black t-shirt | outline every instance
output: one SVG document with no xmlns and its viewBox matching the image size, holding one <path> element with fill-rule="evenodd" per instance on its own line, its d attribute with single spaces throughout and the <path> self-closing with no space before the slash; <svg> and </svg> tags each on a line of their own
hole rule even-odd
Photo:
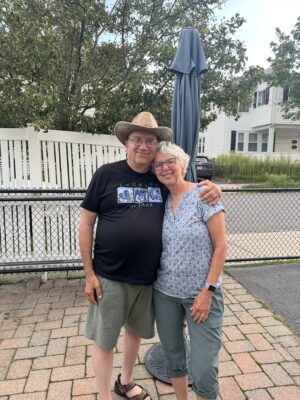
<svg viewBox="0 0 300 400">
<path fill-rule="evenodd" d="M 132 284 L 147 285 L 152 284 L 156 278 L 156 272 L 159 266 L 162 244 L 162 226 L 165 202 L 167 195 L 167 190 L 150 171 L 146 173 L 137 173 L 128 166 L 127 161 L 124 160 L 101 166 L 95 173 L 87 190 L 86 196 L 81 205 L 85 209 L 98 214 L 98 220 L 94 250 L 93 264 L 95 272 L 101 276 L 114 280 Z"/>
</svg>

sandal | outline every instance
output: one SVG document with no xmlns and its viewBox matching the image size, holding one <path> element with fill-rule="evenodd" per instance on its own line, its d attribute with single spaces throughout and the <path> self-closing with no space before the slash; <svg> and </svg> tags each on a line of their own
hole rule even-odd
<svg viewBox="0 0 300 400">
<path fill-rule="evenodd" d="M 149 400 L 153 400 L 152 399 L 148 391 L 144 388 L 134 382 L 130 382 L 129 384 L 123 385 L 122 385 L 120 380 L 121 374 L 119 374 L 115 383 L 114 387 L 114 391 L 118 396 L 123 397 L 129 400 L 143 400 L 149 397 Z M 140 387 L 142 391 L 138 394 L 132 397 L 128 396 L 127 393 L 128 392 L 136 386 Z"/>
</svg>

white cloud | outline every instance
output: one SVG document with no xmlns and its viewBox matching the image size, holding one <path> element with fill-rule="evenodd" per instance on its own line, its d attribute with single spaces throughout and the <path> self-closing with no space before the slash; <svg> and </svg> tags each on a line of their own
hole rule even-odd
<svg viewBox="0 0 300 400">
<path fill-rule="evenodd" d="M 300 0 L 286 0 L 282 1 L 278 0 L 228 0 L 223 9 L 217 13 L 219 18 L 223 17 L 228 18 L 237 13 L 244 17 L 246 21 L 236 34 L 236 37 L 243 41 L 247 47 L 248 65 L 259 65 L 263 67 L 268 67 L 267 57 L 272 56 L 270 46 L 270 42 L 276 40 L 275 29 L 278 26 L 284 33 L 289 34 L 300 15 Z"/>
</svg>

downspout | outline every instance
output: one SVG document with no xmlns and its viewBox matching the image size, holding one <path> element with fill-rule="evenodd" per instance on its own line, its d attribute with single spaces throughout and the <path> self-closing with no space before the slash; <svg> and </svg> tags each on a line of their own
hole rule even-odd
<svg viewBox="0 0 300 400">
<path fill-rule="evenodd" d="M 272 151 L 274 155 L 275 145 L 275 135 L 274 118 L 274 107 L 276 107 L 276 104 L 274 102 L 274 92 L 275 88 L 273 85 L 272 90 L 272 96 L 269 95 L 269 102 L 271 98 L 271 128 L 273 128 L 273 147 Z M 270 90 L 271 92 L 271 87 Z"/>
</svg>

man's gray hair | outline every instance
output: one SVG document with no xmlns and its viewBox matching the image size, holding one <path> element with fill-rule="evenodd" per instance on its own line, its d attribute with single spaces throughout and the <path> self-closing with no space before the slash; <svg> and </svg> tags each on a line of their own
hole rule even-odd
<svg viewBox="0 0 300 400">
<path fill-rule="evenodd" d="M 181 164 L 183 168 L 183 176 L 185 176 L 187 169 L 189 163 L 190 157 L 189 155 L 185 153 L 183 149 L 175 144 L 166 141 L 162 141 L 157 144 L 157 151 L 158 153 L 169 154 L 177 158 Z"/>
</svg>

